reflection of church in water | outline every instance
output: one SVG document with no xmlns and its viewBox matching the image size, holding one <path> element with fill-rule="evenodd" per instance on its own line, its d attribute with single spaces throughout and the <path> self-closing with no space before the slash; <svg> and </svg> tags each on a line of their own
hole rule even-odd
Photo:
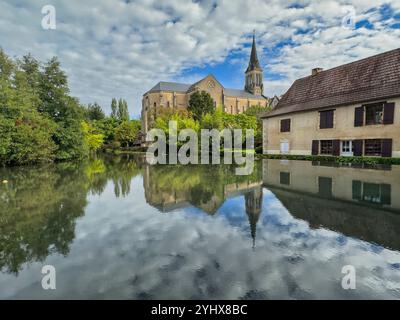
<svg viewBox="0 0 400 320">
<path fill-rule="evenodd" d="M 400 250 L 400 196 L 400 166 L 371 167 L 367 165 L 341 165 L 333 163 L 321 163 L 305 161 L 263 160 L 260 166 L 260 176 L 239 179 L 231 173 L 207 166 L 184 167 L 158 166 L 144 166 L 144 173 L 143 177 L 146 202 L 163 212 L 170 212 L 176 209 L 193 206 L 210 215 L 216 214 L 225 201 L 230 198 L 243 197 L 252 237 L 255 242 L 257 224 L 261 215 L 264 187 L 268 190 L 283 208 L 287 210 L 294 219 L 306 221 L 311 229 L 325 228 L 345 235 L 389 248 Z"/>
<path fill-rule="evenodd" d="M 171 180 L 166 186 L 155 175 L 156 167 L 146 165 L 144 170 L 143 181 L 144 185 L 146 202 L 152 206 L 165 213 L 170 212 L 174 210 L 193 206 L 210 215 L 214 215 L 227 199 L 243 196 L 245 201 L 245 209 L 248 217 L 251 236 L 253 240 L 253 247 L 255 243 L 257 224 L 261 214 L 263 194 L 261 178 L 259 181 L 245 181 L 238 183 L 214 183 L 212 191 L 205 189 L 203 184 L 198 184 L 190 188 L 186 188 L 182 186 L 174 186 Z"/>
</svg>

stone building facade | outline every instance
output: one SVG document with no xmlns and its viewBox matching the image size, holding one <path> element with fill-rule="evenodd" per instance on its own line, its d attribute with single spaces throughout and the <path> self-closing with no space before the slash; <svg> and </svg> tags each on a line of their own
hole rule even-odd
<svg viewBox="0 0 400 320">
<path fill-rule="evenodd" d="M 237 114 L 245 112 L 248 108 L 255 105 L 267 107 L 269 103 L 269 99 L 263 95 L 263 71 L 258 60 L 255 39 L 253 35 L 253 40 L 249 64 L 245 73 L 245 85 L 243 90 L 225 88 L 213 75 L 209 75 L 194 84 L 189 84 L 169 82 L 160 82 L 143 95 L 142 104 L 142 112 L 141 114 L 143 133 L 145 133 L 150 129 L 152 124 L 161 110 L 165 108 L 176 110 L 187 109 L 191 94 L 197 91 L 205 91 L 209 93 L 213 99 L 215 107 L 222 107 L 224 111 L 230 114 Z"/>
<path fill-rule="evenodd" d="M 367 156 L 400 157 L 400 113 L 398 109 L 400 102 L 400 49 L 390 51 L 324 71 L 319 68 L 313 69 L 311 76 L 296 80 L 280 100 L 275 108 L 263 116 L 263 152 L 269 154 L 356 156 Z"/>
</svg>

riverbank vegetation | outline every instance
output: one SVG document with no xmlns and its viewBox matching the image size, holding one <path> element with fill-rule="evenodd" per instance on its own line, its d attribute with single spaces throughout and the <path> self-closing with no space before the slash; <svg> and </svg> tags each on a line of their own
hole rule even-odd
<svg viewBox="0 0 400 320">
<path fill-rule="evenodd" d="M 67 76 L 63 70 L 57 58 L 53 58 L 44 63 L 39 61 L 30 55 L 26 55 L 21 59 L 13 59 L 7 56 L 4 51 L 0 49 L 0 165 L 16 165 L 55 161 L 69 160 L 82 158 L 106 146 L 115 148 L 132 145 L 140 132 L 140 120 L 129 120 L 128 106 L 126 101 L 113 99 L 111 106 L 112 112 L 110 116 L 106 116 L 100 106 L 96 102 L 87 106 L 81 105 L 77 99 L 71 96 Z"/>
<path fill-rule="evenodd" d="M 296 155 L 274 154 L 264 154 L 259 157 L 267 159 L 293 160 L 315 161 L 319 162 L 330 163 L 339 165 L 343 164 L 378 165 L 400 165 L 400 158 L 395 158 L 373 157 L 361 157 L 329 156 L 324 156 L 302 155 Z"/>
<path fill-rule="evenodd" d="M 201 92 L 195 92 L 190 98 L 188 110 L 179 110 L 165 109 L 159 112 L 153 127 L 164 131 L 167 137 L 169 134 L 169 121 L 176 121 L 178 132 L 183 129 L 189 128 L 195 130 L 199 135 L 201 129 L 216 129 L 220 131 L 224 129 L 250 129 L 254 130 L 255 136 L 255 149 L 259 150 L 262 143 L 262 123 L 258 116 L 269 109 L 257 106 L 250 107 L 245 113 L 235 114 L 231 114 L 224 112 L 222 107 L 215 108 L 213 100 L 207 92 Z M 245 138 L 245 134 L 243 132 L 243 142 Z"/>
<path fill-rule="evenodd" d="M 0 48 L 0 165 L 13 165 L 32 164 L 42 162 L 63 161 L 84 158 L 100 150 L 111 151 L 116 153 L 129 150 L 140 145 L 141 139 L 141 126 L 139 120 L 130 120 L 127 100 L 113 98 L 111 102 L 111 112 L 108 116 L 97 102 L 82 105 L 77 98 L 71 96 L 67 76 L 56 57 L 43 63 L 29 54 L 19 59 L 11 58 Z M 261 144 L 261 122 L 257 115 L 267 110 L 256 106 L 249 108 L 246 113 L 234 115 L 226 113 L 220 108 L 215 108 L 213 100 L 209 94 L 203 91 L 192 94 L 188 110 L 179 110 L 163 109 L 157 116 L 154 127 L 162 129 L 168 134 L 168 121 L 173 120 L 178 121 L 178 130 L 190 128 L 200 133 L 200 129 L 253 129 L 255 133 L 255 148 L 259 151 Z"/>
</svg>

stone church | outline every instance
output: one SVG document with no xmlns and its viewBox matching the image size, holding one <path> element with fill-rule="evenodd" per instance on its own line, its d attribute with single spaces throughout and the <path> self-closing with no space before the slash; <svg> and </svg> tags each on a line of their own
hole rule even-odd
<svg viewBox="0 0 400 320">
<path fill-rule="evenodd" d="M 145 135 L 156 118 L 158 113 L 163 108 L 178 109 L 187 109 L 191 94 L 197 91 L 205 91 L 209 93 L 213 99 L 215 107 L 223 107 L 225 112 L 232 114 L 244 113 L 248 108 L 255 105 L 262 106 L 267 106 L 269 103 L 269 99 L 263 95 L 263 72 L 258 59 L 254 34 L 249 64 L 245 72 L 245 85 L 243 90 L 225 88 L 213 75 L 209 75 L 194 84 L 189 84 L 169 82 L 160 82 L 143 95 L 142 104 L 142 116 L 141 114 L 143 132 Z"/>
</svg>

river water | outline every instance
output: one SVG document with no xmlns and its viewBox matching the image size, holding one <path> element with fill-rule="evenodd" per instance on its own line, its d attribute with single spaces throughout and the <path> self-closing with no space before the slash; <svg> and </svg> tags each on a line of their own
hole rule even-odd
<svg viewBox="0 0 400 320">
<path fill-rule="evenodd" d="M 7 184 L 0 184 L 0 299 L 291 299 L 400 299 L 400 166 L 378 167 L 354 167 L 302 161 L 258 160 L 250 176 L 235 176 L 235 167 L 224 165 L 163 165 L 149 166 L 142 156 L 106 156 L 78 163 L 64 163 L 31 167 L 0 168 L 0 180 L 8 180 Z M 42 289 L 42 267 L 46 265 L 54 266 L 56 290 Z M 355 289 L 345 289 L 341 286 L 349 265 L 354 275 Z"/>
</svg>

